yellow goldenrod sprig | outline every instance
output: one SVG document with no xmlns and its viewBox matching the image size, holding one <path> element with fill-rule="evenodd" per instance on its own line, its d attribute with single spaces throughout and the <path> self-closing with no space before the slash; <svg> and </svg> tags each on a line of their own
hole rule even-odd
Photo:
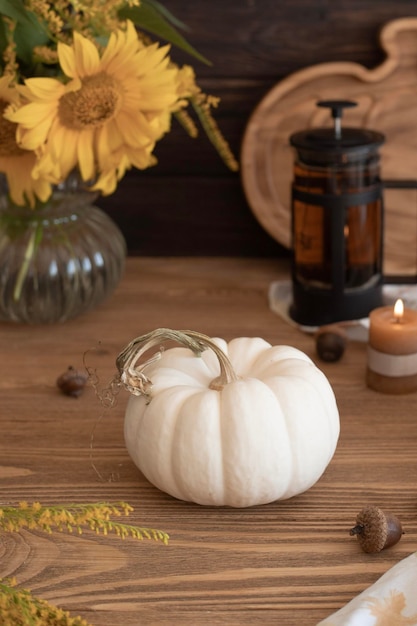
<svg viewBox="0 0 417 626">
<path fill-rule="evenodd" d="M 185 109 L 180 109 L 173 114 L 177 120 L 183 128 L 191 138 L 196 138 L 198 135 L 198 129 L 194 121 Z"/>
<path fill-rule="evenodd" d="M 40 23 L 44 24 L 52 38 L 56 39 L 63 30 L 66 21 L 70 16 L 68 9 L 67 2 L 62 2 L 62 0 L 57 0 L 54 7 L 47 0 L 27 0 L 27 8 L 35 14 L 38 18 Z M 60 8 L 64 10 L 65 14 L 64 16 L 60 15 Z"/>
<path fill-rule="evenodd" d="M 3 52 L 3 61 L 4 67 L 3 74 L 12 76 L 16 75 L 18 67 L 16 56 L 16 44 L 14 40 L 14 34 L 16 26 L 16 23 L 12 20 L 4 16 L 3 18 L 3 22 L 5 29 L 5 33 L 7 45 Z"/>
<path fill-rule="evenodd" d="M 58 63 L 58 54 L 56 50 L 51 48 L 47 46 L 35 46 L 33 49 L 33 58 L 34 62 L 38 62 L 42 63 L 46 65 L 53 65 Z"/>
<path fill-rule="evenodd" d="M 76 503 L 50 506 L 44 506 L 37 502 L 30 504 L 26 502 L 21 502 L 18 507 L 8 506 L 0 507 L 0 530 L 11 532 L 16 532 L 22 529 L 35 530 L 51 533 L 55 530 L 59 531 L 76 532 L 81 535 L 84 528 L 91 530 L 98 534 L 107 535 L 112 532 L 122 539 L 129 537 L 140 540 L 151 539 L 167 544 L 169 539 L 168 534 L 160 530 L 131 525 L 114 521 L 113 517 L 127 516 L 133 509 L 127 502 L 112 503 L 104 502 L 80 504 Z"/>
<path fill-rule="evenodd" d="M 36 597 L 27 589 L 16 588 L 16 581 L 13 579 L 0 579 L 0 624 L 4 625 L 23 626 L 91 626 L 88 622 L 80 617 L 71 617 L 70 613 L 55 606 L 42 599 Z"/>
<path fill-rule="evenodd" d="M 200 92 L 192 95 L 190 99 L 191 104 L 196 113 L 207 136 L 216 149 L 220 156 L 231 171 L 239 171 L 239 165 L 231 150 L 229 145 L 223 136 L 215 120 L 212 115 L 210 110 L 212 106 L 217 106 L 219 98 L 215 98 L 200 91 Z"/>
<path fill-rule="evenodd" d="M 30 9 L 46 24 L 49 33 L 54 41 L 65 40 L 68 31 L 75 31 L 92 40 L 98 36 L 107 36 L 124 23 L 118 16 L 118 11 L 125 7 L 139 7 L 139 0 L 55 0 L 54 4 L 41 0 L 28 0 Z"/>
</svg>

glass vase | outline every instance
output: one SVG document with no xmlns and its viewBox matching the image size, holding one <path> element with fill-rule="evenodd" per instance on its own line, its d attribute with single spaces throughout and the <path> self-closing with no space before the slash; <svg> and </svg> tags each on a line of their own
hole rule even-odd
<svg viewBox="0 0 417 626">
<path fill-rule="evenodd" d="M 12 205 L 4 188 L 0 196 L 0 320 L 36 324 L 46 324 L 66 321 L 96 307 L 112 294 L 122 276 L 126 255 L 126 244 L 120 229 L 107 214 L 93 205 L 97 195 L 80 189 L 76 178 L 72 178 L 55 188 L 50 200 L 44 205 L 34 209 Z"/>
</svg>

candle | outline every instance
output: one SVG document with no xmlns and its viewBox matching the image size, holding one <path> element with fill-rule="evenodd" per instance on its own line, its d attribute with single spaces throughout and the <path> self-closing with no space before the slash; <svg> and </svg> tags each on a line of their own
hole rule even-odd
<svg viewBox="0 0 417 626">
<path fill-rule="evenodd" d="M 372 311 L 369 317 L 369 334 L 367 380 L 368 386 L 378 391 L 396 394 L 406 393 L 417 390 L 417 311 L 412 310 L 404 307 L 402 300 L 397 300 L 394 307 L 390 306 L 381 307 Z"/>
</svg>

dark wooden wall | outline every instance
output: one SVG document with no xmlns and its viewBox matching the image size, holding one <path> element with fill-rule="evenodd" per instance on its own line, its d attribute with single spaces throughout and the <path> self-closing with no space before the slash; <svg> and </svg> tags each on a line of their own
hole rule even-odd
<svg viewBox="0 0 417 626">
<path fill-rule="evenodd" d="M 165 0 L 164 5 L 189 26 L 188 40 L 203 54 L 211 60 L 213 65 L 208 67 L 174 50 L 172 57 L 179 63 L 191 63 L 195 68 L 200 84 L 204 91 L 220 96 L 221 103 L 216 113 L 216 119 L 234 151 L 238 156 L 243 133 L 252 111 L 265 94 L 280 80 L 295 71 L 313 64 L 332 61 L 353 61 L 371 68 L 382 62 L 382 53 L 378 46 L 379 30 L 383 24 L 398 17 L 417 16 L 417 0 Z M 281 256 L 288 253 L 263 230 L 254 217 L 244 196 L 239 174 L 228 172 L 203 133 L 197 140 L 189 139 L 181 128 L 174 125 L 172 132 L 159 143 L 156 152 L 159 162 L 157 166 L 144 172 L 130 172 L 121 183 L 115 194 L 98 202 L 121 227 L 126 237 L 130 254 L 137 255 L 164 255 Z"/>
</svg>

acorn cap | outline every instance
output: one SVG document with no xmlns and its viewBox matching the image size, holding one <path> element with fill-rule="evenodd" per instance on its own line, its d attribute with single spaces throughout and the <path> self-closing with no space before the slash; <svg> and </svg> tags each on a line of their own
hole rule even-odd
<svg viewBox="0 0 417 626">
<path fill-rule="evenodd" d="M 356 526 L 350 530 L 350 535 L 356 535 L 361 547 L 364 552 L 371 553 L 381 552 L 380 551 L 393 545 L 399 541 L 403 533 L 402 526 L 398 518 L 390 513 L 386 513 L 376 506 L 365 506 L 358 514 L 356 518 Z"/>
</svg>

